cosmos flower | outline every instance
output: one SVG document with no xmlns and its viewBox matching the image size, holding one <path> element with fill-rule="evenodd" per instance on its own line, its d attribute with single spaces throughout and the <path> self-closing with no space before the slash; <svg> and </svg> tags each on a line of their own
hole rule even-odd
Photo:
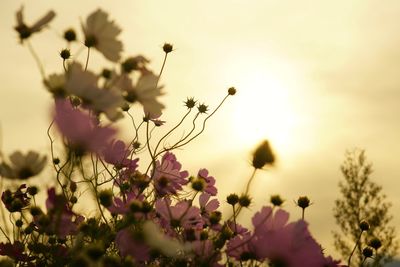
<svg viewBox="0 0 400 267">
<path fill-rule="evenodd" d="M 123 46 L 122 42 L 116 39 L 122 30 L 112 21 L 108 19 L 108 14 L 100 9 L 98 9 L 87 17 L 86 24 L 82 24 L 82 29 L 84 33 L 85 37 L 85 45 L 90 48 L 91 47 L 95 48 L 104 55 L 104 57 L 113 62 L 118 62 L 120 58 L 120 53 L 122 52 Z"/>
<path fill-rule="evenodd" d="M 164 94 L 161 92 L 162 86 L 158 86 L 158 76 L 157 76 L 151 72 L 143 72 L 139 78 L 135 86 L 134 86 L 131 78 L 126 74 L 122 75 L 116 85 L 119 88 L 125 93 L 126 100 L 132 103 L 139 102 L 143 106 L 145 117 L 151 119 L 155 119 L 160 117 L 162 113 L 162 110 L 165 106 L 156 99 Z"/>
<path fill-rule="evenodd" d="M 0 175 L 6 178 L 17 179 L 26 179 L 30 177 L 34 176 L 40 173 L 44 168 L 47 160 L 47 156 L 40 156 L 37 152 L 31 151 L 24 155 L 20 151 L 16 151 L 9 156 L 10 163 L 3 161 L 0 165 Z"/>
<path fill-rule="evenodd" d="M 24 41 L 23 40 L 28 38 L 33 34 L 42 30 L 55 16 L 55 12 L 51 10 L 31 26 L 28 26 L 24 21 L 23 10 L 23 6 L 21 6 L 21 8 L 17 11 L 16 16 L 17 25 L 13 28 L 19 33 L 19 36 L 22 43 Z"/>
<path fill-rule="evenodd" d="M 215 196 L 217 193 L 217 189 L 215 186 L 215 178 L 211 176 L 210 177 L 207 169 L 200 169 L 198 173 L 198 177 L 203 179 L 205 183 L 205 186 L 204 191 L 211 195 L 211 196 Z"/>
<path fill-rule="evenodd" d="M 252 221 L 255 228 L 253 237 L 251 242 L 254 246 L 255 255 L 260 259 L 268 259 L 268 262 L 274 266 L 279 264 L 290 267 L 300 267 L 304 266 L 313 267 L 319 267 L 324 266 L 325 260 L 320 246 L 310 234 L 307 223 L 302 220 L 296 222 L 288 223 L 289 215 L 287 212 L 280 209 L 273 214 L 271 207 L 263 207 L 261 211 L 256 213 L 253 217 Z"/>
<path fill-rule="evenodd" d="M 102 127 L 95 124 L 92 117 L 78 109 L 73 108 L 69 101 L 58 99 L 56 101 L 55 116 L 54 120 L 60 131 L 69 141 L 72 148 L 77 152 L 83 153 L 86 151 L 94 152 L 100 155 L 116 132 L 116 130 L 110 127 Z"/>
<path fill-rule="evenodd" d="M 155 204 L 156 212 L 160 214 L 162 221 L 166 228 L 170 227 L 174 228 L 175 227 L 182 227 L 186 229 L 198 226 L 198 225 L 202 225 L 202 220 L 200 214 L 200 209 L 191 205 L 189 201 L 180 201 L 174 206 L 171 205 L 171 199 L 158 199 Z"/>
<path fill-rule="evenodd" d="M 84 105 L 98 113 L 103 112 L 111 122 L 123 117 L 119 109 L 124 102 L 122 96 L 118 91 L 110 89 L 102 89 L 98 87 L 98 76 L 90 71 L 84 71 L 82 65 L 74 61 L 69 67 L 67 75 L 67 80 L 65 86 L 67 93 L 77 96 L 82 99 Z"/>
<path fill-rule="evenodd" d="M 117 233 L 115 239 L 115 243 L 122 257 L 126 257 L 129 256 L 133 257 L 136 261 L 141 262 L 149 260 L 150 256 L 150 247 L 144 243 L 140 237 L 141 233 L 132 230 L 128 228 L 124 228 Z"/>
<path fill-rule="evenodd" d="M 174 154 L 170 152 L 166 152 L 163 156 L 161 160 L 156 162 L 156 169 L 155 167 L 153 178 L 156 191 L 159 196 L 163 196 L 167 194 L 176 194 L 178 190 L 181 190 L 183 185 L 188 184 L 187 176 L 188 178 L 188 171 L 181 171 L 181 164 L 177 160 Z"/>
<path fill-rule="evenodd" d="M 64 97 L 66 93 L 65 90 L 65 88 L 66 78 L 64 74 L 50 74 L 43 82 L 47 90 L 51 93 L 56 97 Z"/>
<path fill-rule="evenodd" d="M 112 142 L 107 145 L 102 153 L 103 153 L 103 157 L 106 162 L 112 164 L 116 167 L 118 168 L 122 168 L 130 166 L 137 166 L 136 161 L 137 163 L 138 159 L 133 160 L 129 159 L 129 156 L 131 152 L 126 146 L 124 142 L 120 140 L 113 140 Z"/>
</svg>

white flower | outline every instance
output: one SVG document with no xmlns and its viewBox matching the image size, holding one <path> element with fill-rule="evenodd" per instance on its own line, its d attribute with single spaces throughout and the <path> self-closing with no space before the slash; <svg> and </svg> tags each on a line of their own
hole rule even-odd
<svg viewBox="0 0 400 267">
<path fill-rule="evenodd" d="M 24 21 L 23 12 L 23 6 L 21 6 L 21 8 L 17 11 L 16 16 L 17 26 L 16 24 L 15 29 L 19 34 L 21 41 L 29 37 L 34 33 L 38 32 L 42 29 L 54 18 L 56 14 L 55 12 L 51 10 L 31 26 L 26 25 Z"/>
<path fill-rule="evenodd" d="M 146 243 L 151 247 L 158 250 L 168 257 L 178 257 L 192 250 L 192 246 L 188 243 L 182 243 L 177 240 L 165 235 L 161 230 L 154 222 L 150 221 L 146 221 L 143 225 L 143 230 L 145 238 Z"/>
<path fill-rule="evenodd" d="M 85 36 L 85 45 L 88 47 L 94 47 L 100 52 L 109 60 L 115 62 L 119 61 L 121 52 L 123 47 L 122 42 L 116 39 L 121 31 L 121 29 L 111 21 L 108 20 L 108 14 L 100 9 L 89 15 L 86 21 L 86 25 L 82 24 L 82 28 Z"/>
<path fill-rule="evenodd" d="M 117 86 L 125 92 L 127 101 L 132 102 L 138 101 L 143 107 L 146 118 L 153 119 L 160 117 L 162 113 L 162 110 L 165 106 L 156 99 L 164 93 L 161 92 L 162 86 L 157 85 L 159 77 L 150 72 L 142 73 L 137 82 L 136 86 L 133 86 L 131 78 L 127 75 L 122 75 L 119 80 Z"/>
<path fill-rule="evenodd" d="M 109 89 L 102 89 L 98 87 L 98 76 L 89 71 L 84 71 L 81 64 L 74 62 L 69 66 L 65 88 L 68 93 L 77 96 L 83 100 L 83 102 L 96 112 L 103 112 L 110 120 L 114 121 L 122 117 L 122 113 L 118 110 L 124 102 L 122 95 L 117 90 Z"/>
<path fill-rule="evenodd" d="M 51 74 L 47 79 L 43 81 L 46 87 L 54 96 L 58 97 L 60 96 L 61 97 L 65 96 L 65 74 Z"/>
<path fill-rule="evenodd" d="M 7 178 L 27 179 L 28 178 L 34 176 L 38 174 L 42 171 L 45 166 L 47 160 L 46 156 L 41 156 L 37 153 L 33 151 L 29 151 L 25 156 L 20 151 L 16 151 L 9 156 L 10 164 L 3 162 L 0 165 L 0 175 Z"/>
</svg>

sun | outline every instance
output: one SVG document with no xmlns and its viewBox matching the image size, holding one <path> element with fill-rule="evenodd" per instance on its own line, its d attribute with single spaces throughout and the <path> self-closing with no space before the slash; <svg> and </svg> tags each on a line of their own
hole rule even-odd
<svg viewBox="0 0 400 267">
<path fill-rule="evenodd" d="M 237 103 L 239 103 L 239 108 L 235 108 L 232 118 L 232 123 L 236 137 L 242 145 L 249 146 L 254 145 L 261 140 L 268 139 L 278 152 L 285 153 L 296 146 L 297 139 L 296 134 L 300 120 L 300 115 L 296 110 L 296 97 L 291 87 L 291 83 L 272 73 L 261 71 L 254 71 L 242 76 L 237 86 L 239 88 L 237 96 Z"/>
</svg>

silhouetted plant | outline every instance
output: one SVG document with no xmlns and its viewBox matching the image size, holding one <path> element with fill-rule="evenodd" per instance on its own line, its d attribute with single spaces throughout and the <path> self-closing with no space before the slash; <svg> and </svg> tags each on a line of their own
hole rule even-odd
<svg viewBox="0 0 400 267">
<path fill-rule="evenodd" d="M 391 261 L 396 252 L 398 245 L 395 235 L 395 227 L 390 225 L 392 218 L 390 211 L 391 203 L 386 199 L 386 195 L 382 191 L 382 187 L 371 180 L 372 168 L 372 164 L 366 160 L 365 151 L 360 149 L 355 149 L 346 152 L 344 161 L 340 168 L 344 178 L 339 184 L 341 198 L 335 201 L 334 216 L 337 224 L 340 228 L 340 231 L 333 231 L 335 247 L 344 258 L 348 257 L 348 266 L 364 266 L 379 267 Z M 366 248 L 373 250 L 373 255 L 364 252 Z"/>
</svg>

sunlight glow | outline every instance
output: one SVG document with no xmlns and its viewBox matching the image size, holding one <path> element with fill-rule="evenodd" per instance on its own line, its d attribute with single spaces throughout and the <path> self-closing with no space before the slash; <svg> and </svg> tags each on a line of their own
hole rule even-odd
<svg viewBox="0 0 400 267">
<path fill-rule="evenodd" d="M 235 108 L 233 117 L 236 123 L 233 123 L 235 133 L 242 144 L 250 146 L 263 139 L 267 139 L 271 141 L 272 145 L 282 154 L 294 149 L 298 140 L 296 136 L 296 132 L 300 119 L 299 115 L 295 109 L 295 96 L 290 88 L 291 84 L 276 76 L 271 73 L 260 71 L 258 72 L 251 72 L 241 77 L 238 86 L 241 89 L 237 96 L 240 103 L 243 103 L 240 108 Z"/>
</svg>

